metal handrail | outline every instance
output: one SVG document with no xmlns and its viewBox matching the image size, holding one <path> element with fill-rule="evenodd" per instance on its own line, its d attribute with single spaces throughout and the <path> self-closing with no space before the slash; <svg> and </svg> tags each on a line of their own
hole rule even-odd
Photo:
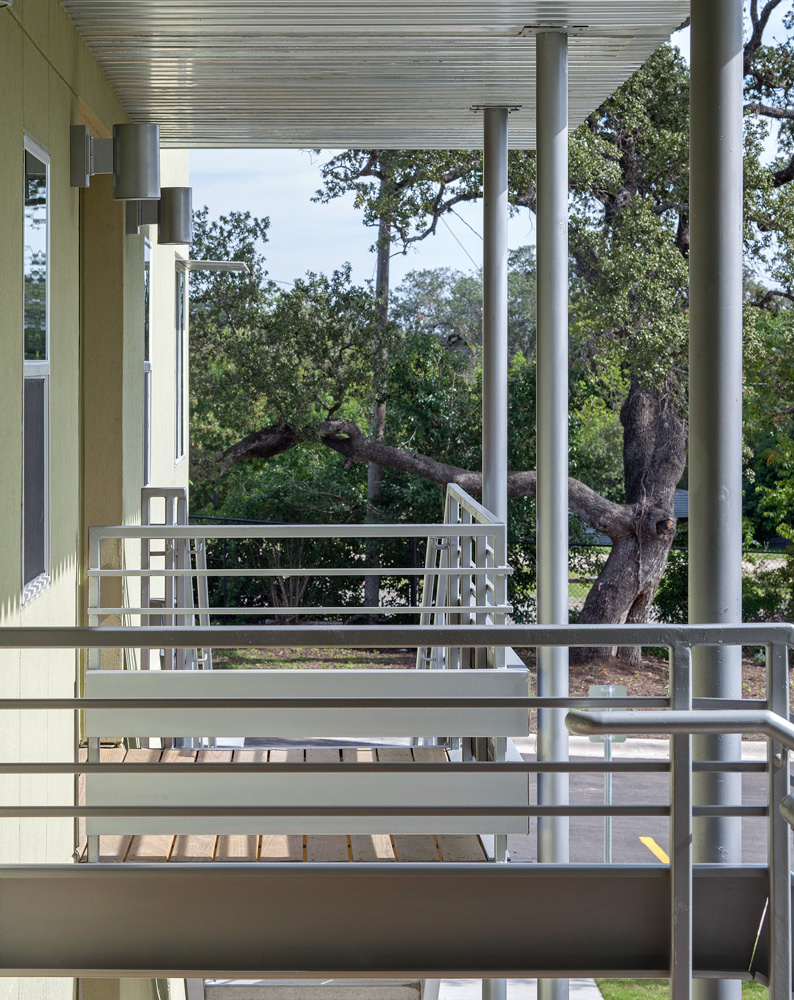
<svg viewBox="0 0 794 1000">
<path fill-rule="evenodd" d="M 672 711 L 599 712 L 591 713 L 576 711 L 569 712 L 566 717 L 566 725 L 572 732 L 584 735 L 641 733 L 664 735 L 687 734 L 762 734 L 794 751 L 794 724 L 770 710 L 726 711 Z"/>
<path fill-rule="evenodd" d="M 794 626 L 782 624 L 723 625 L 539 626 L 446 623 L 442 625 L 371 626 L 292 626 L 129 628 L 65 627 L 0 629 L 0 648 L 120 648 L 143 645 L 182 648 L 204 645 L 221 647 L 310 645 L 328 648 L 429 646 L 476 650 L 514 646 L 605 646 L 612 645 L 667 646 L 672 649 L 670 711 L 653 711 L 571 714 L 573 726 L 620 728 L 624 731 L 672 731 L 670 764 L 670 802 L 664 806 L 494 806 L 446 806 L 454 815 L 486 807 L 489 814 L 517 810 L 520 815 L 670 815 L 670 847 L 671 945 L 678 971 L 692 969 L 692 819 L 704 815 L 768 816 L 770 891 L 768 920 L 774 1000 L 790 996 L 791 967 L 790 819 L 794 819 L 794 799 L 790 798 L 786 747 L 792 747 L 794 727 L 788 721 L 788 649 L 794 645 Z M 693 804 L 691 774 L 699 766 L 692 760 L 691 731 L 760 732 L 768 735 L 768 806 L 714 806 Z M 767 647 L 767 706 L 761 710 L 755 700 L 747 711 L 720 708 L 720 699 L 708 699 L 711 710 L 700 708 L 691 691 L 691 648 L 703 646 L 747 645 Z M 81 806 L 8 806 L 14 815 L 77 815 Z M 274 803 L 267 806 L 179 806 L 186 810 L 214 809 L 265 815 L 256 811 L 287 809 Z M 738 762 L 704 762 L 714 770 L 739 770 Z M 327 815 L 354 815 L 341 807 L 327 807 Z M 75 709 L 85 705 L 65 698 L 61 707 Z M 540 699 L 526 699 L 525 707 L 540 707 Z M 386 815 L 398 815 L 387 807 L 375 810 Z M 6 707 L 22 707 L 22 703 L 9 699 Z M 176 807 L 161 807 L 174 816 Z M 439 815 L 440 806 L 431 806 L 434 815 Z M 138 815 L 149 811 L 134 806 Z"/>
</svg>

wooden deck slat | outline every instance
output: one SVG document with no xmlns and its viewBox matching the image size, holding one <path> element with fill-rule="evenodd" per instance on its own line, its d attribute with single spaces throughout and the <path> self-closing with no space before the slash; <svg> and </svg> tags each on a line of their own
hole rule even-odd
<svg viewBox="0 0 794 1000">
<path fill-rule="evenodd" d="M 399 862 L 438 862 L 442 860 L 435 839 L 432 835 L 407 834 L 401 834 L 392 836 L 395 858 Z"/>
<path fill-rule="evenodd" d="M 390 835 L 385 834 L 365 835 L 357 834 L 350 836 L 351 857 L 354 862 L 365 862 L 394 861 L 395 857 Z M 375 762 L 377 758 L 375 750 L 371 748 L 343 748 L 342 757 L 343 762 Z"/>
<path fill-rule="evenodd" d="M 392 841 L 396 860 L 403 862 L 437 862 L 441 860 L 436 840 L 432 835 L 402 834 L 392 836 Z M 413 752 L 410 748 L 378 748 L 378 760 L 382 762 L 409 762 L 415 759 Z"/>
<path fill-rule="evenodd" d="M 132 837 L 127 835 L 107 835 L 99 838 L 99 856 L 100 862 L 124 862 L 132 841 Z M 119 763 L 125 761 L 127 754 L 126 748 L 121 747 L 100 747 L 100 763 Z M 81 775 L 81 804 L 85 802 L 85 778 Z M 85 823 L 83 819 L 83 838 L 84 836 Z M 87 749 L 83 759 L 87 761 Z"/>
<path fill-rule="evenodd" d="M 413 759 L 411 748 L 405 747 L 381 747 L 377 749 L 377 758 L 379 762 L 386 762 L 411 763 Z"/>
<path fill-rule="evenodd" d="M 347 836 L 339 834 L 311 834 L 306 836 L 306 862 L 348 862 L 350 858 L 350 850 Z M 306 763 L 338 763 L 341 758 L 339 748 L 319 747 L 306 748 Z"/>
<path fill-rule="evenodd" d="M 351 853 L 353 862 L 383 862 L 396 860 L 393 846 L 389 834 L 376 834 L 370 835 L 358 834 L 350 836 Z"/>
<path fill-rule="evenodd" d="M 259 835 L 252 835 L 237 834 L 233 835 L 219 835 L 218 840 L 215 860 L 221 862 L 254 862 L 258 860 L 259 846 Z M 263 762 L 267 760 L 267 750 L 253 750 L 237 749 L 230 753 L 228 760 L 244 762 Z"/>
<path fill-rule="evenodd" d="M 220 862 L 253 862 L 257 861 L 259 837 L 255 835 L 233 834 L 235 835 L 219 835 L 218 840 L 215 861 Z"/>
<path fill-rule="evenodd" d="M 263 862 L 299 862 L 303 860 L 303 837 L 299 835 L 265 834 L 261 836 L 260 856 L 259 860 Z"/>
<path fill-rule="evenodd" d="M 269 750 L 268 762 L 279 763 L 297 763 L 305 761 L 305 750 L 302 748 L 295 748 L 290 747 L 286 748 L 273 748 Z"/>
<path fill-rule="evenodd" d="M 334 834 L 312 834 L 306 836 L 306 852 L 305 861 L 310 862 L 350 862 L 350 856 L 347 836 Z"/>
<path fill-rule="evenodd" d="M 303 835 L 263 834 L 260 839 L 259 860 L 263 862 L 301 862 L 304 858 Z M 278 763 L 298 763 L 304 761 L 304 750 L 300 748 L 273 748 L 268 751 L 264 750 L 248 750 L 238 751 L 239 754 L 263 754 L 269 762 Z M 240 760 L 258 760 L 263 758 L 240 756 Z"/>
<path fill-rule="evenodd" d="M 173 835 L 149 834 L 132 837 L 126 856 L 126 862 L 157 863 L 168 861 L 175 838 Z M 161 753 L 174 752 L 151 748 L 142 748 L 128 750 L 124 762 L 156 763 L 160 761 Z"/>
<path fill-rule="evenodd" d="M 414 760 L 418 762 L 443 762 L 449 760 L 448 751 L 443 747 L 414 747 L 412 750 Z"/>
<path fill-rule="evenodd" d="M 466 862 L 485 862 L 487 858 L 478 838 L 474 835 L 440 834 L 436 837 L 442 860 L 449 863 Z"/>
<path fill-rule="evenodd" d="M 487 859 L 477 836 L 445 834 L 436 836 L 409 834 L 344 835 L 340 834 L 279 835 L 150 835 L 139 836 L 102 836 L 100 860 L 119 862 L 209 862 L 213 861 L 316 862 L 483 862 Z M 291 747 L 229 750 L 219 749 L 189 750 L 125 749 L 109 747 L 102 750 L 101 761 L 164 762 L 192 760 L 197 763 L 216 762 L 339 762 L 373 762 L 444 761 L 450 759 L 444 747 L 385 747 L 375 748 Z M 78 801 L 85 803 L 85 780 L 81 775 L 78 782 Z M 78 846 L 80 859 L 85 860 L 85 835 Z M 83 762 L 88 756 L 82 747 L 77 758 Z"/>
<path fill-rule="evenodd" d="M 217 837 L 213 835 L 192 834 L 194 835 L 176 835 L 169 860 L 176 863 L 212 862 L 214 858 Z"/>
</svg>

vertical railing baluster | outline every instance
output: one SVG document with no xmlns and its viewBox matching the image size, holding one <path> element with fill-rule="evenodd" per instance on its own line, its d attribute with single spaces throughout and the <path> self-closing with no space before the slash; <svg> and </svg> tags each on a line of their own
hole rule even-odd
<svg viewBox="0 0 794 1000">
<path fill-rule="evenodd" d="M 788 750 L 769 738 L 768 743 L 768 771 L 769 907 L 767 924 L 770 930 L 769 1000 L 790 1000 L 792 992 L 791 914 L 790 859 L 790 828 L 778 809 L 781 799 L 789 793 L 789 765 Z M 786 645 L 778 642 L 766 646 L 767 674 L 767 707 L 788 721 L 789 713 L 788 649 Z"/>
<path fill-rule="evenodd" d="M 670 736 L 671 775 L 670 780 L 670 861 L 671 921 L 670 990 L 671 1000 L 690 1000 L 692 993 L 692 742 L 690 734 Z M 672 709 L 678 711 L 692 710 L 691 667 L 691 648 L 683 643 L 672 647 L 670 658 L 670 688 Z"/>
</svg>

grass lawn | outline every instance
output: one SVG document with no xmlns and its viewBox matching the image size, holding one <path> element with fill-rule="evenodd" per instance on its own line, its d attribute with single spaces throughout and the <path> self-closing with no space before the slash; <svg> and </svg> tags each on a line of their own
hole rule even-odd
<svg viewBox="0 0 794 1000">
<path fill-rule="evenodd" d="M 666 1000 L 669 996 L 669 981 L 665 979 L 600 979 L 595 981 L 606 1000 Z M 742 994 L 743 1000 L 761 1000 L 769 997 L 767 988 L 758 983 L 746 981 L 742 985 Z"/>
</svg>

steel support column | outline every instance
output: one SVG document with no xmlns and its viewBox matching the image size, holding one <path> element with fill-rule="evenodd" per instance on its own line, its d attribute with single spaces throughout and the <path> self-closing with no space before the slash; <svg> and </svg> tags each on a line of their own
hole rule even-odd
<svg viewBox="0 0 794 1000">
<path fill-rule="evenodd" d="M 567 34 L 560 32 L 543 32 L 537 36 L 537 462 L 537 530 L 538 622 L 542 624 L 568 624 L 568 255 L 568 127 Z M 537 692 L 540 697 L 563 697 L 568 695 L 568 652 L 564 648 L 538 648 Z M 562 710 L 545 710 L 538 713 L 537 760 L 568 760 L 568 736 Z M 564 863 L 569 860 L 569 818 L 550 817 L 538 819 L 538 862 Z M 538 774 L 538 803 L 563 804 L 568 801 L 568 776 L 561 774 Z M 566 980 L 540 980 L 537 988 L 540 1000 L 563 1000 L 569 994 Z"/>
<path fill-rule="evenodd" d="M 508 109 L 499 107 L 484 109 L 483 176 L 483 366 L 482 389 L 482 441 L 483 505 L 502 521 L 507 522 L 507 286 L 508 218 L 507 162 L 508 152 Z"/>
<path fill-rule="evenodd" d="M 690 284 L 689 525 L 689 623 L 735 623 L 741 621 L 742 415 L 742 78 L 742 0 L 693 0 L 691 7 Z M 737 648 L 698 648 L 693 651 L 693 697 L 741 698 L 741 650 Z M 693 849 L 695 862 L 741 862 L 741 820 L 712 816 L 694 820 Z M 694 803 L 730 804 L 741 800 L 741 775 L 699 772 L 693 779 Z M 694 759 L 728 760 L 740 757 L 739 736 L 700 736 L 693 739 Z M 742 995 L 739 983 L 697 981 L 694 994 L 700 1000 L 732 1000 Z"/>
<path fill-rule="evenodd" d="M 483 362 L 482 385 L 482 503 L 500 521 L 507 523 L 507 384 L 508 358 L 507 333 L 508 189 L 508 109 L 504 107 L 484 108 L 483 163 Z M 501 979 L 485 980 L 482 984 L 482 1000 L 506 1000 L 506 981 Z M 495 859 L 499 855 L 495 842 Z"/>
</svg>

